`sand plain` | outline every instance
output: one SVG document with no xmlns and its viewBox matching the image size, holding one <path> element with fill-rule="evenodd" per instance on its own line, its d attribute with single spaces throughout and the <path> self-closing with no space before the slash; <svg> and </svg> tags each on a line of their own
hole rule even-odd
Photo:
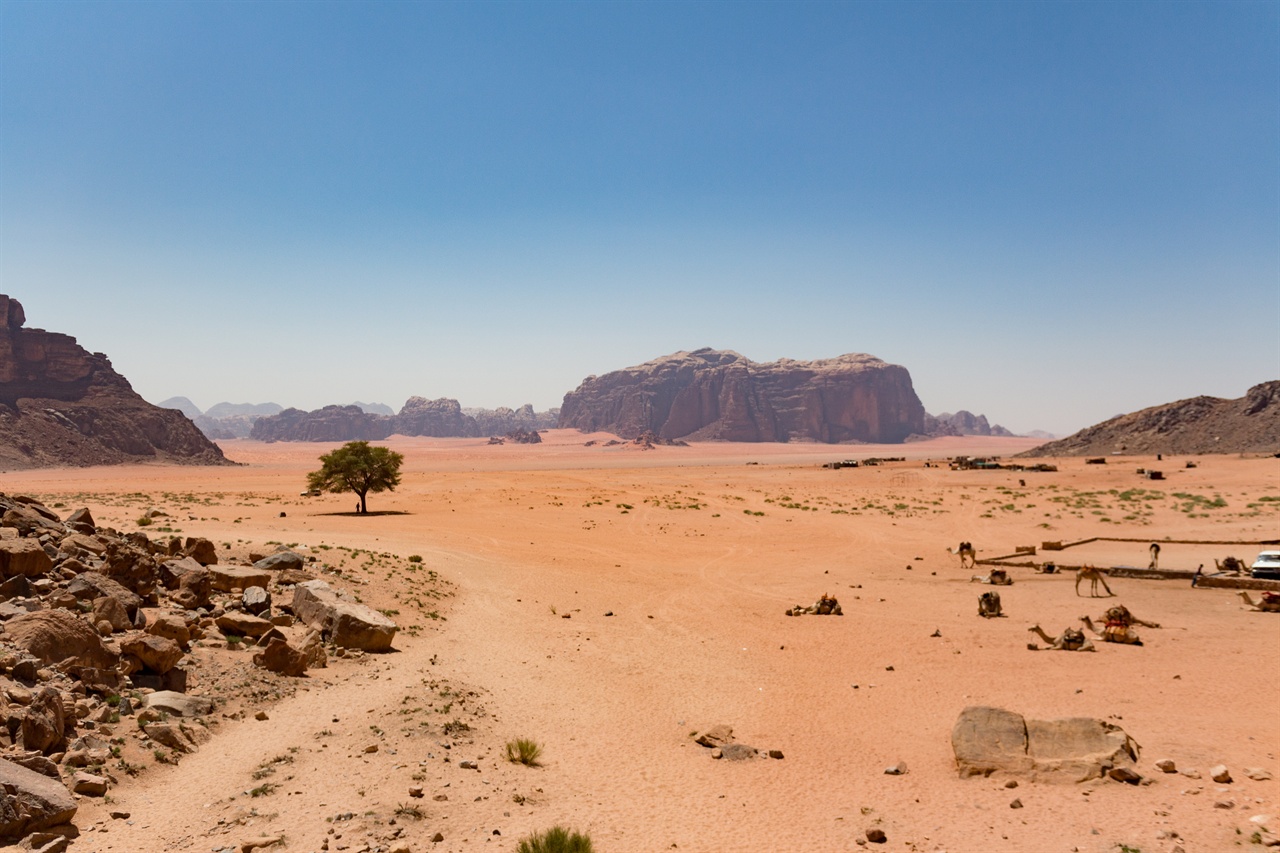
<svg viewBox="0 0 1280 853">
<path fill-rule="evenodd" d="M 1250 849 L 1257 814 L 1280 817 L 1280 782 L 1245 779 L 1246 766 L 1280 773 L 1280 615 L 1249 613 L 1231 590 L 1193 590 L 1184 582 L 1112 579 L 1118 602 L 1165 627 L 1142 630 L 1145 647 L 1102 645 L 1096 654 L 1030 652 L 1028 627 L 1037 622 L 1054 633 L 1107 605 L 1074 595 L 1072 577 L 1013 569 L 1014 586 L 1000 589 L 1008 619 L 984 620 L 975 615 L 979 587 L 944 548 L 967 538 L 988 558 L 1019 545 L 1103 535 L 1144 539 L 1258 540 L 1280 538 L 1280 459 L 1223 457 L 1165 458 L 1166 482 L 1148 482 L 1134 472 L 1154 458 L 1113 458 L 1105 467 L 1058 459 L 1059 472 L 952 471 L 923 464 L 955 455 L 1011 454 L 1036 442 L 1020 439 L 946 439 L 895 447 L 709 444 L 681 448 L 583 447 L 589 436 L 552 430 L 540 446 L 486 446 L 483 440 L 391 439 L 406 460 L 401 488 L 370 497 L 370 517 L 354 516 L 352 495 L 300 496 L 305 474 L 331 445 L 222 442 L 236 468 L 132 466 L 19 472 L 0 476 L 0 490 L 91 509 L 100 524 L 128 531 L 146 506 L 168 507 L 176 530 L 230 544 L 297 543 L 324 558 L 326 546 L 414 556 L 452 585 L 453 595 L 419 608 L 411 577 L 373 565 L 347 574 L 366 603 L 399 611 L 396 652 L 309 673 L 296 695 L 265 707 L 270 719 L 225 719 L 215 740 L 173 767 L 155 765 L 113 789 L 110 803 L 84 799 L 75 851 L 224 850 L 256 835 L 284 834 L 283 850 L 514 850 L 517 838 L 559 823 L 590 832 L 598 851 L 856 850 L 868 827 L 883 828 L 892 851 L 1199 851 Z M 989 703 L 1035 717 L 1093 716 L 1118 723 L 1141 744 L 1142 787 L 1109 782 L 1058 785 L 956 777 L 949 732 L 961 708 Z M 739 741 L 784 753 L 783 760 L 714 761 L 689 733 L 721 723 L 732 725 Z M 1258 548 L 1165 545 L 1161 565 L 1190 568 L 1232 554 L 1251 560 Z M 1098 542 L 1077 553 L 1099 564 L 1146 564 L 1146 543 Z M 532 737 L 544 746 L 543 766 L 531 769 L 500 760 L 504 742 Z M 839 597 L 845 616 L 788 618 L 783 611 L 826 593 Z M 901 463 L 831 472 L 822 461 L 906 455 Z M 285 755 L 271 778 L 278 788 L 252 797 L 262 765 Z M 1197 779 L 1154 769 L 1162 757 L 1203 774 Z M 1206 772 L 1222 762 L 1236 781 L 1217 786 Z M 472 730 L 446 736 L 442 724 L 464 720 Z M 883 773 L 903 761 L 906 775 Z"/>
</svg>

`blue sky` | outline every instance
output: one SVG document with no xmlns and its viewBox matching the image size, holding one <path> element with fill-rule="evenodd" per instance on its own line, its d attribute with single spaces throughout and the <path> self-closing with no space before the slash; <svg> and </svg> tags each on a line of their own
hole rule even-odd
<svg viewBox="0 0 1280 853">
<path fill-rule="evenodd" d="M 552 407 L 585 377 L 701 345 L 735 350 L 758 361 L 867 352 L 906 366 L 928 411 L 978 411 L 1016 430 L 1072 431 L 1112 415 L 1197 394 L 1236 397 L 1257 382 L 1280 377 L 1280 5 L 1271 2 L 1147 3 L 43 3 L 0 0 L 0 290 L 23 301 L 31 325 L 74 334 L 88 349 L 105 352 L 148 400 L 185 394 L 204 409 L 224 399 L 311 407 L 362 398 L 400 406 L 409 395 L 457 397 L 464 405 Z"/>
</svg>

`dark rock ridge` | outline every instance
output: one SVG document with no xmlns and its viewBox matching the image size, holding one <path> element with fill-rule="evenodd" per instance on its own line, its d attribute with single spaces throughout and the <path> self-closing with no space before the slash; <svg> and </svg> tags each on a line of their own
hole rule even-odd
<svg viewBox="0 0 1280 853">
<path fill-rule="evenodd" d="M 1097 455 L 1116 453 L 1147 455 L 1157 453 L 1182 454 L 1259 452 L 1272 453 L 1280 451 L 1280 379 L 1252 386 L 1243 398 L 1229 399 L 1200 396 L 1121 415 L 1085 429 L 1063 439 L 1042 445 L 1019 455 L 1030 457 Z"/>
<path fill-rule="evenodd" d="M 1014 433 L 1000 425 L 991 425 L 985 415 L 975 415 L 965 410 L 960 410 L 954 414 L 944 413 L 937 415 L 925 414 L 925 434 L 931 436 L 970 436 L 974 435 L 981 436 L 1013 437 Z"/>
<path fill-rule="evenodd" d="M 531 432 L 555 426 L 555 414 L 536 412 L 527 404 L 515 410 L 503 407 L 496 410 L 475 409 L 463 410 L 457 400 L 446 398 L 431 400 L 416 396 L 410 398 L 398 413 L 390 416 L 370 413 L 357 406 L 329 406 L 309 412 L 291 408 L 272 416 L 257 418 L 249 434 L 252 438 L 265 441 L 326 441 L 381 440 L 393 434 L 434 437 L 477 437 L 518 432 Z"/>
<path fill-rule="evenodd" d="M 649 431 L 661 439 L 719 440 L 750 442 L 784 442 L 791 441 L 896 443 L 924 431 L 924 409 L 914 391 L 908 370 L 865 354 L 850 354 L 809 362 L 784 359 L 770 363 L 755 363 L 735 352 L 708 349 L 680 352 L 598 377 L 589 377 L 575 390 L 565 396 L 558 425 L 587 432 L 606 431 L 631 439 Z"/>
<path fill-rule="evenodd" d="M 179 411 L 157 407 L 143 400 L 113 368 L 105 354 L 87 352 L 69 335 L 24 328 L 25 315 L 18 301 L 0 293 L 0 469 L 93 465 L 148 461 L 189 464 L 229 464 L 221 452 Z"/>
</svg>

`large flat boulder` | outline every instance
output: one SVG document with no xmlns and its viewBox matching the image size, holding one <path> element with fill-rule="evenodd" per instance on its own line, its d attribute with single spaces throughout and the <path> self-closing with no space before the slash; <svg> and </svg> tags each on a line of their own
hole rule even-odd
<svg viewBox="0 0 1280 853">
<path fill-rule="evenodd" d="M 269 588 L 273 576 L 269 570 L 239 566 L 229 566 L 209 565 L 207 569 L 213 589 L 226 592 L 237 590 L 242 591 L 254 586 L 265 588 Z"/>
<path fill-rule="evenodd" d="M 16 616 L 5 623 L 5 640 L 30 652 L 44 664 L 52 664 L 74 657 L 76 665 L 103 670 L 114 669 L 119 663 L 118 656 L 104 646 L 98 632 L 84 620 L 63 609 L 53 609 Z"/>
<path fill-rule="evenodd" d="M 67 591 L 79 599 L 91 602 L 104 597 L 117 599 L 123 606 L 131 619 L 142 604 L 141 597 L 115 580 L 95 571 L 85 571 L 76 576 L 67 586 Z"/>
<path fill-rule="evenodd" d="M 202 716 L 212 713 L 213 708 L 213 701 L 206 698 L 173 691 L 157 691 L 147 696 L 145 700 L 146 707 L 159 709 L 178 716 L 188 718 Z"/>
<path fill-rule="evenodd" d="M 32 538 L 0 540 L 0 577 L 7 578 L 15 576 L 38 577 L 44 575 L 52 569 L 52 560 L 43 549 L 38 541 Z"/>
<path fill-rule="evenodd" d="M 34 831 L 69 823 L 77 811 L 77 802 L 61 782 L 0 758 L 0 838 L 14 839 Z"/>
<path fill-rule="evenodd" d="M 962 711 L 952 730 L 952 745 L 959 772 L 963 777 L 1004 773 L 1044 781 L 1078 782 L 1100 777 L 1114 767 L 1128 766 L 1137 760 L 1138 746 L 1122 729 L 1105 721 L 1089 718 L 1071 718 L 1048 720 L 1027 720 L 1022 715 L 1002 709 L 982 706 L 969 706 Z"/>
<path fill-rule="evenodd" d="M 292 608 L 296 617 L 309 626 L 321 631 L 335 645 L 369 651 L 385 651 L 390 649 L 397 627 L 394 621 L 372 608 L 344 599 L 324 581 L 312 580 L 295 586 Z"/>
</svg>

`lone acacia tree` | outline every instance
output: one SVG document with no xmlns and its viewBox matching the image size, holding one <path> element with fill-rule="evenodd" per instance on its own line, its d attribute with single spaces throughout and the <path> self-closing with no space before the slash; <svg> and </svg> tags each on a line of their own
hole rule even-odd
<svg viewBox="0 0 1280 853">
<path fill-rule="evenodd" d="M 352 441 L 333 451 L 320 457 L 322 468 L 307 475 L 308 488 L 338 493 L 353 491 L 360 497 L 359 512 L 363 514 L 367 513 L 366 496 L 368 492 L 392 491 L 400 482 L 399 470 L 403 460 L 403 455 L 383 447 L 370 446 L 367 441 Z"/>
</svg>

